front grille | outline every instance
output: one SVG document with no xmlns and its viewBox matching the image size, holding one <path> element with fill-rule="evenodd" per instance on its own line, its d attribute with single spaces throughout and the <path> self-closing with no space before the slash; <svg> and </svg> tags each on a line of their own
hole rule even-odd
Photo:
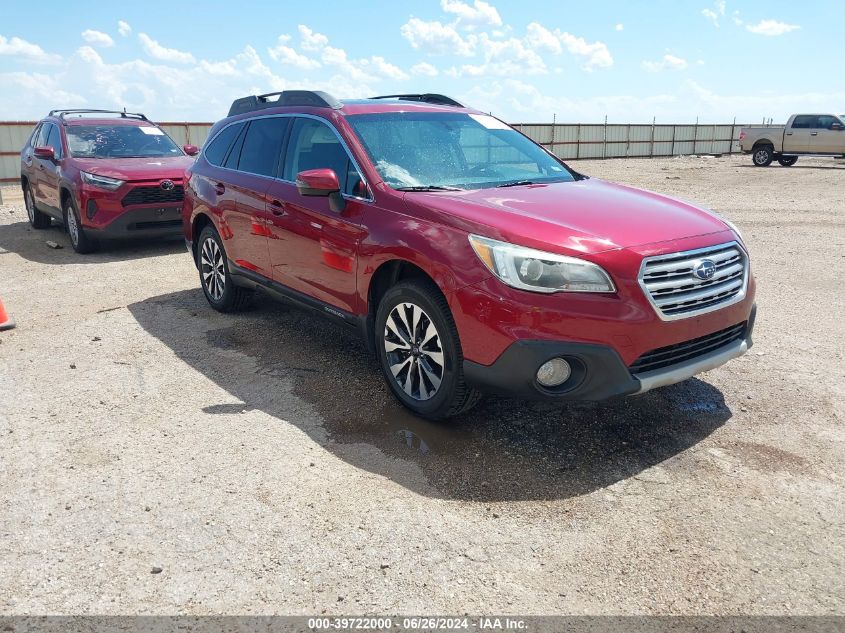
<svg viewBox="0 0 845 633">
<path fill-rule="evenodd" d="M 182 185 L 175 185 L 173 189 L 169 190 L 162 189 L 158 184 L 153 186 L 139 186 L 132 189 L 122 200 L 122 204 L 124 207 L 132 205 L 156 205 L 161 204 L 182 202 L 184 195 L 184 190 Z"/>
<path fill-rule="evenodd" d="M 629 368 L 632 373 L 636 374 L 664 368 L 701 356 L 745 337 L 747 321 L 739 324 L 714 333 L 685 342 L 656 349 L 646 353 L 639 357 Z"/>
<path fill-rule="evenodd" d="M 746 254 L 735 241 L 709 248 L 645 258 L 640 272 L 639 281 L 649 299 L 662 319 L 669 320 L 687 317 L 717 309 L 741 299 L 745 293 L 748 265 Z M 701 260 L 711 260 L 715 265 L 715 272 L 711 278 L 704 280 L 697 277 L 693 271 Z"/>
</svg>

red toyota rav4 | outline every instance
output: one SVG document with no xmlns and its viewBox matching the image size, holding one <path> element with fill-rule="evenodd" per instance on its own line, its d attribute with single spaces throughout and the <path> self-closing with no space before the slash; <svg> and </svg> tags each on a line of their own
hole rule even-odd
<svg viewBox="0 0 845 633">
<path fill-rule="evenodd" d="M 181 211 L 184 170 L 194 161 L 189 156 L 198 153 L 197 148 L 188 144 L 180 149 L 165 132 L 141 114 L 100 110 L 54 110 L 38 124 L 21 152 L 21 182 L 30 225 L 38 229 L 50 227 L 52 217 L 61 221 L 67 229 L 73 249 L 82 254 L 95 250 L 100 238 L 157 237 L 181 234 Z"/>
<path fill-rule="evenodd" d="M 358 329 L 378 357 L 389 388 L 404 405 L 424 417 L 442 418 L 468 410 L 485 390 L 531 398 L 595 400 L 643 392 L 688 378 L 743 354 L 750 345 L 755 313 L 754 284 L 746 248 L 736 229 L 713 213 L 668 197 L 583 176 L 507 124 L 441 95 L 399 95 L 341 102 L 322 92 L 288 91 L 235 100 L 227 118 L 215 124 L 201 156 L 188 171 L 183 213 L 184 233 L 199 271 L 200 283 L 211 306 L 223 312 L 242 308 L 256 288 L 295 301 Z"/>
</svg>

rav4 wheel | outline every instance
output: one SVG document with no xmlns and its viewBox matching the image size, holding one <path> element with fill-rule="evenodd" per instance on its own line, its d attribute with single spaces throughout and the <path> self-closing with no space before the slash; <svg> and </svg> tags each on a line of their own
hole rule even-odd
<svg viewBox="0 0 845 633">
<path fill-rule="evenodd" d="M 437 289 L 428 283 L 413 281 L 398 284 L 387 291 L 378 308 L 375 325 L 376 346 L 382 371 L 391 390 L 401 403 L 420 416 L 432 419 L 441 419 L 462 413 L 475 405 L 480 398 L 480 393 L 466 385 L 463 375 L 463 358 L 456 329 L 446 301 Z"/>
<path fill-rule="evenodd" d="M 765 167 L 770 165 L 774 158 L 774 154 L 773 147 L 768 145 L 754 147 L 752 154 L 752 159 L 755 166 L 761 167 Z"/>
<path fill-rule="evenodd" d="M 47 214 L 43 213 L 36 208 L 30 185 L 26 185 L 23 190 L 24 196 L 24 201 L 29 221 L 32 227 L 36 229 L 43 229 L 48 228 L 51 224 L 51 219 Z"/>
<path fill-rule="evenodd" d="M 90 253 L 96 250 L 98 245 L 97 241 L 87 236 L 81 224 L 75 204 L 71 198 L 68 198 L 64 206 L 64 223 L 73 248 L 77 253 L 84 254 Z"/>
<path fill-rule="evenodd" d="M 799 157 L 795 156 L 782 156 L 777 159 L 779 164 L 784 167 L 790 167 L 796 163 Z"/>
<path fill-rule="evenodd" d="M 232 282 L 229 270 L 227 257 L 221 240 L 216 230 L 211 226 L 206 226 L 200 234 L 197 264 L 203 291 L 208 301 L 213 308 L 221 312 L 231 312 L 241 310 L 248 306 L 253 296 L 253 291 L 236 285 Z"/>
</svg>

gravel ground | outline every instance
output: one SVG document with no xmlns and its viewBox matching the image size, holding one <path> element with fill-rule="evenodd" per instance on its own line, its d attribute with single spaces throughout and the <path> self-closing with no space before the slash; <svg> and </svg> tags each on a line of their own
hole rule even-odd
<svg viewBox="0 0 845 633">
<path fill-rule="evenodd" d="M 711 206 L 739 225 L 751 250 L 759 287 L 755 347 L 746 356 L 696 379 L 621 402 L 565 406 L 492 399 L 449 427 L 417 420 L 395 404 L 361 342 L 320 318 L 265 299 L 243 316 L 220 315 L 209 309 L 182 243 L 119 244 L 91 256 L 74 255 L 62 230 L 32 231 L 20 202 L 0 207 L 0 296 L 19 327 L 0 334 L 0 608 L 3 614 L 411 613 L 660 614 L 845 614 L 843 454 L 845 315 L 845 165 L 839 160 L 802 160 L 793 168 L 752 169 L 748 157 L 647 160 L 584 161 L 576 165 L 585 173 L 649 188 Z"/>
</svg>

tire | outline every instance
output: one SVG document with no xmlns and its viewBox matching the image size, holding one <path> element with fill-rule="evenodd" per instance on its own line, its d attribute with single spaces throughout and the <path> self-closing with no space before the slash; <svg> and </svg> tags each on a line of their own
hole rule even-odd
<svg viewBox="0 0 845 633">
<path fill-rule="evenodd" d="M 197 267 L 199 271 L 200 281 L 205 296 L 212 308 L 222 313 L 241 311 L 249 306 L 254 294 L 253 290 L 241 287 L 233 283 L 229 270 L 228 259 L 221 239 L 214 226 L 206 226 L 201 232 L 199 240 Z"/>
<path fill-rule="evenodd" d="M 23 186 L 24 201 L 29 221 L 32 227 L 36 229 L 45 229 L 51 227 L 51 217 L 40 211 L 36 208 L 30 185 Z"/>
<path fill-rule="evenodd" d="M 774 158 L 774 148 L 770 145 L 761 145 L 752 149 L 752 159 L 755 166 L 762 167 L 766 167 L 770 165 Z"/>
<path fill-rule="evenodd" d="M 446 300 L 433 283 L 415 280 L 401 282 L 388 290 L 379 304 L 375 320 L 374 341 L 382 371 L 389 388 L 401 403 L 416 414 L 427 419 L 438 420 L 454 416 L 469 410 L 478 403 L 482 394 L 466 385 L 463 373 L 463 357 L 459 337 Z"/>
<path fill-rule="evenodd" d="M 780 156 L 777 160 L 780 165 L 784 167 L 791 167 L 797 162 L 798 158 L 797 156 Z"/>
<path fill-rule="evenodd" d="M 91 253 L 97 250 L 98 244 L 97 240 L 89 237 L 82 226 L 78 212 L 75 203 L 71 197 L 68 197 L 64 205 L 63 214 L 65 227 L 74 251 L 80 254 L 86 254 Z"/>
</svg>

